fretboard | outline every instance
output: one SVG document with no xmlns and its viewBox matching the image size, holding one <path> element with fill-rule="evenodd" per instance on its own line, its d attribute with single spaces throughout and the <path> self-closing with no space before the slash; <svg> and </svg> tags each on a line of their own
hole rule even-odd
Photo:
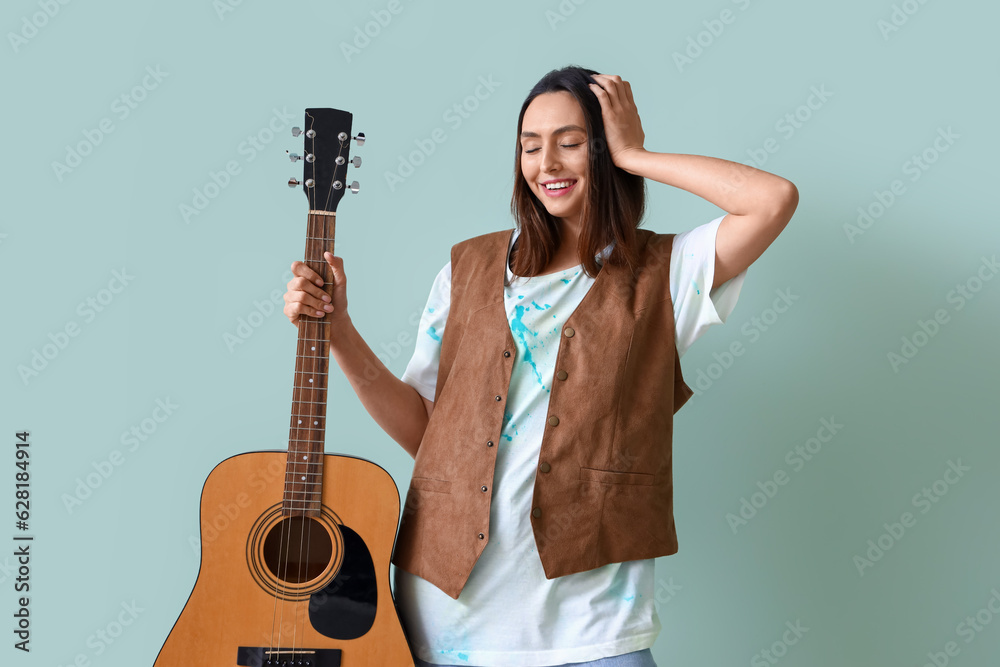
<svg viewBox="0 0 1000 667">
<path fill-rule="evenodd" d="M 326 411 L 329 365 L 329 314 L 322 317 L 302 316 L 299 322 L 288 453 L 282 512 L 284 516 L 319 516 L 321 512 L 323 457 L 325 446 Z M 322 253 L 334 251 L 335 213 L 311 210 L 308 219 L 304 262 L 323 278 L 323 290 L 332 296 L 334 286 L 332 272 Z"/>
</svg>

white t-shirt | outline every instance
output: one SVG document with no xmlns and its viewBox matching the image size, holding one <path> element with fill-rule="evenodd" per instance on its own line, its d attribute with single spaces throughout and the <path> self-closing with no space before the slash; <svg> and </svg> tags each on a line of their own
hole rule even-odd
<svg viewBox="0 0 1000 667">
<path fill-rule="evenodd" d="M 508 247 L 508 266 L 504 297 L 511 333 L 517 347 L 498 446 L 490 513 L 490 537 L 457 601 L 434 585 L 400 568 L 395 568 L 395 599 L 414 654 L 429 663 L 516 667 L 552 665 L 589 661 L 652 647 L 661 627 L 654 605 L 654 559 L 628 561 L 547 580 L 536 550 L 530 519 L 533 488 L 561 328 L 593 283 L 581 266 L 529 279 L 514 277 L 509 268 L 509 252 L 519 232 L 515 229 Z M 671 253 L 670 284 L 676 327 L 676 347 L 680 356 L 712 325 L 724 323 L 736 304 L 746 274 L 745 270 L 713 291 L 715 240 L 722 217 L 675 236 Z M 437 275 L 420 321 L 414 353 L 401 378 L 429 400 L 434 400 L 441 341 L 450 305 L 451 261 Z M 597 256 L 605 258 L 613 243 Z"/>
</svg>

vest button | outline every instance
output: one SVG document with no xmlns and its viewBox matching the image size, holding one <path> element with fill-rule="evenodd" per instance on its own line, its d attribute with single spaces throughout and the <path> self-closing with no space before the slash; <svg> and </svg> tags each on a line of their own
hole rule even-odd
<svg viewBox="0 0 1000 667">
<path fill-rule="evenodd" d="M 559 425 L 558 424 L 560 419 L 556 416 L 554 415 L 549 418 L 548 423 L 553 426 Z"/>
<path fill-rule="evenodd" d="M 510 352 L 506 350 L 505 350 L 503 354 L 504 354 L 504 357 L 510 357 Z"/>
<path fill-rule="evenodd" d="M 541 509 L 537 507 L 535 507 L 532 511 L 532 516 L 536 518 L 540 517 L 541 515 Z"/>
<path fill-rule="evenodd" d="M 484 535 L 483 533 L 479 533 L 478 536 L 479 539 L 482 540 L 484 539 Z"/>
<path fill-rule="evenodd" d="M 561 370 L 556 373 L 556 377 L 560 380 L 565 380 L 568 376 L 567 372 L 565 370 Z"/>
<path fill-rule="evenodd" d="M 574 329 L 570 327 L 565 327 L 563 332 L 566 337 L 573 337 L 575 333 Z"/>
<path fill-rule="evenodd" d="M 548 462 L 544 462 L 540 464 L 539 468 L 541 472 L 546 473 L 550 471 L 551 467 L 549 463 Z"/>
<path fill-rule="evenodd" d="M 496 395 L 495 398 L 496 401 L 501 401 L 501 397 L 500 395 Z"/>
<path fill-rule="evenodd" d="M 493 447 L 494 444 L 493 441 L 488 441 L 487 444 L 488 447 Z"/>
<path fill-rule="evenodd" d="M 485 492 L 487 491 L 487 486 L 483 485 L 481 488 L 482 491 Z"/>
</svg>

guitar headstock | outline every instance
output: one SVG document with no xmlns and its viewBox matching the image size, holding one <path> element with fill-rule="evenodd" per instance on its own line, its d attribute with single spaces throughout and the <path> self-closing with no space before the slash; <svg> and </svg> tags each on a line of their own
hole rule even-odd
<svg viewBox="0 0 1000 667">
<path fill-rule="evenodd" d="M 350 157 L 350 139 L 355 139 L 360 147 L 365 142 L 364 133 L 352 136 L 352 113 L 331 108 L 314 108 L 305 110 L 304 128 L 294 127 L 291 134 L 296 137 L 302 136 L 304 140 L 303 155 L 289 154 L 291 161 L 303 161 L 302 181 L 291 178 L 287 184 L 293 188 L 301 184 L 308 199 L 310 210 L 334 212 L 346 189 L 356 193 L 360 190 L 357 181 L 346 184 L 348 165 L 361 166 L 361 156 Z"/>
</svg>

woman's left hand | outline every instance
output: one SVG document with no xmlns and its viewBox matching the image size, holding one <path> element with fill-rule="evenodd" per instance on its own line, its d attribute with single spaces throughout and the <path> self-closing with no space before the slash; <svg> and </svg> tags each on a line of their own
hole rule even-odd
<svg viewBox="0 0 1000 667">
<path fill-rule="evenodd" d="M 644 137 L 640 119 L 633 98 L 630 84 L 618 75 L 595 74 L 591 76 L 601 85 L 589 84 L 590 88 L 597 96 L 601 106 L 604 126 L 613 163 L 622 168 L 623 156 L 634 151 L 643 151 Z"/>
</svg>

